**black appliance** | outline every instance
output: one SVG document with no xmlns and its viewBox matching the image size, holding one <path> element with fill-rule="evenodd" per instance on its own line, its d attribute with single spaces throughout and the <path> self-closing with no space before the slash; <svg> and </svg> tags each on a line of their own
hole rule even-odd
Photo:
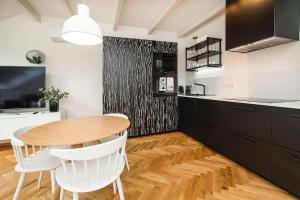
<svg viewBox="0 0 300 200">
<path fill-rule="evenodd" d="M 178 86 L 178 93 L 180 94 L 184 94 L 184 87 L 182 86 Z"/>
<path fill-rule="evenodd" d="M 245 53 L 270 47 L 290 42 L 299 40 L 299 29 L 300 17 L 299 13 L 300 5 L 300 0 L 249 0 L 226 0 L 226 50 L 241 52 Z"/>
<path fill-rule="evenodd" d="M 25 108 L 34 108 L 45 107 L 45 103 L 40 103 L 39 100 L 41 93 L 38 89 L 45 88 L 45 71 L 46 73 L 45 67 L 30 67 L 8 66 L 0 66 L 0 110 L 8 109 Z"/>
<path fill-rule="evenodd" d="M 186 85 L 185 88 L 185 94 L 187 95 L 191 95 L 191 93 L 192 85 Z"/>
<path fill-rule="evenodd" d="M 162 73 L 175 72 L 177 71 L 177 55 L 173 53 L 154 53 L 154 64 L 158 73 Z"/>
</svg>

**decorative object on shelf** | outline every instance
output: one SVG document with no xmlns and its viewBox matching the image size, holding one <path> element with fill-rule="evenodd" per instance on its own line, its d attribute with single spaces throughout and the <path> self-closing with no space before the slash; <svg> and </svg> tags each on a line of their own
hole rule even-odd
<svg viewBox="0 0 300 200">
<path fill-rule="evenodd" d="M 45 102 L 45 101 L 49 101 L 49 108 L 50 112 L 58 112 L 59 110 L 59 101 L 64 98 L 67 98 L 69 94 L 68 92 L 63 92 L 58 89 L 56 89 L 52 86 L 49 88 L 45 89 L 41 89 L 42 97 L 41 96 L 40 101 Z"/>
<path fill-rule="evenodd" d="M 167 85 L 167 78 L 165 77 L 160 77 L 159 80 L 159 91 L 161 92 L 166 91 Z"/>
<path fill-rule="evenodd" d="M 42 51 L 38 50 L 31 50 L 27 52 L 26 55 L 26 59 L 32 64 L 41 64 L 45 62 L 46 58 L 45 54 Z"/>
<path fill-rule="evenodd" d="M 186 48 L 186 71 L 195 71 L 200 68 L 207 67 L 221 67 L 222 65 L 222 47 L 221 45 L 222 39 L 203 36 L 200 42 L 190 47 Z"/>
<path fill-rule="evenodd" d="M 71 17 L 66 20 L 63 26 L 62 35 L 63 39 L 67 41 L 68 42 L 80 45 L 97 45 L 103 42 L 103 36 L 100 28 L 97 22 L 91 18 L 89 16 L 89 8 L 88 6 L 84 4 L 84 0 L 83 1 L 83 3 L 78 5 L 77 7 L 78 11 L 78 14 Z"/>
<path fill-rule="evenodd" d="M 169 92 L 174 92 L 174 78 L 172 77 L 167 77 L 167 82 L 166 91 Z"/>
</svg>

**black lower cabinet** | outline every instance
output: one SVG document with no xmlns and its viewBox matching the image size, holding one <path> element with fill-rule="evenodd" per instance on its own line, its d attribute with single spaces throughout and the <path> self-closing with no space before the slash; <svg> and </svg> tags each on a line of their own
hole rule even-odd
<svg viewBox="0 0 300 200">
<path fill-rule="evenodd" d="M 222 120 L 223 126 L 229 129 L 237 131 L 242 134 L 257 138 L 266 141 L 270 141 L 271 131 L 271 115 L 270 108 L 266 106 L 261 106 L 250 104 L 234 103 L 224 102 L 223 105 Z"/>
<path fill-rule="evenodd" d="M 191 137 L 197 140 L 198 140 L 195 129 L 195 125 L 194 120 L 191 119 L 186 117 L 179 117 L 178 126 L 178 130 L 179 130 L 185 133 Z"/>
<path fill-rule="evenodd" d="M 179 102 L 179 125 L 178 129 L 202 143 L 231 159 L 248 169 L 280 186 L 284 189 L 299 197 L 300 197 L 300 110 L 294 109 L 279 108 L 266 106 L 209 100 L 180 97 Z"/>
<path fill-rule="evenodd" d="M 219 130 L 217 126 L 207 124 L 198 122 L 196 127 L 195 134 L 197 139 L 202 143 L 206 145 L 215 150 L 220 150 L 220 139 Z"/>
<path fill-rule="evenodd" d="M 298 109 L 297 109 L 275 108 L 272 113 L 272 143 L 300 152 L 300 110 Z M 300 191 L 300 187 L 299 185 L 299 189 Z"/>
<path fill-rule="evenodd" d="M 300 197 L 300 153 L 283 148 L 276 145 L 272 145 L 272 181 L 286 190 Z"/>
<path fill-rule="evenodd" d="M 272 178 L 271 177 L 270 164 L 270 145 L 263 141 L 258 139 L 247 137 L 246 136 L 233 131 L 226 129 L 222 129 L 223 138 L 223 152 L 226 156 L 244 166 L 254 172 L 268 179 Z"/>
</svg>

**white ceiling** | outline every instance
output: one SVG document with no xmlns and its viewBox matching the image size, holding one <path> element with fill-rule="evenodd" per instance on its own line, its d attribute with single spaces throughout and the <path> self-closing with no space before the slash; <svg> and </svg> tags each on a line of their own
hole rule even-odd
<svg viewBox="0 0 300 200">
<path fill-rule="evenodd" d="M 116 20 L 115 26 L 125 26 L 138 28 L 142 28 L 150 30 L 158 31 L 179 32 L 186 29 L 189 26 L 196 21 L 199 21 L 199 25 L 203 21 L 207 20 L 207 17 L 212 15 L 216 8 L 225 7 L 225 0 L 85 0 L 85 3 L 90 6 L 91 17 L 95 19 L 98 23 L 105 24 L 113 24 Z M 79 0 L 0 0 L 0 21 L 17 15 L 29 13 L 33 10 L 41 16 L 57 18 L 66 18 L 73 14 L 76 14 L 77 6 L 81 1 Z M 25 2 L 30 8 L 22 6 L 21 2 Z M 118 4 L 118 2 L 124 2 L 121 5 L 120 9 L 117 9 Z M 117 10 L 119 11 L 119 17 L 116 21 Z"/>
</svg>

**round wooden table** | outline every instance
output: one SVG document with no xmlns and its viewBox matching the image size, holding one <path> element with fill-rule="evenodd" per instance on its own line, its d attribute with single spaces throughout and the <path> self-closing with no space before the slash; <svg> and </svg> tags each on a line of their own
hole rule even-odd
<svg viewBox="0 0 300 200">
<path fill-rule="evenodd" d="M 100 140 L 105 137 L 114 135 L 120 133 L 128 128 L 130 124 L 129 120 L 123 118 L 112 116 L 98 116 L 94 117 L 86 117 L 70 119 L 66 119 L 54 122 L 39 126 L 29 130 L 21 136 L 21 138 L 25 144 L 37 146 L 57 146 L 70 145 L 72 146 L 89 142 Z M 57 185 L 51 199 L 54 200 L 59 199 L 60 187 Z"/>
<path fill-rule="evenodd" d="M 130 124 L 129 120 L 123 118 L 112 116 L 98 116 L 94 117 L 86 117 L 70 119 L 66 119 L 42 125 L 29 130 L 21 136 L 22 141 L 26 144 L 30 145 L 39 146 L 53 146 L 74 145 L 81 144 L 98 140 L 110 136 L 120 133 L 128 128 Z"/>
</svg>

